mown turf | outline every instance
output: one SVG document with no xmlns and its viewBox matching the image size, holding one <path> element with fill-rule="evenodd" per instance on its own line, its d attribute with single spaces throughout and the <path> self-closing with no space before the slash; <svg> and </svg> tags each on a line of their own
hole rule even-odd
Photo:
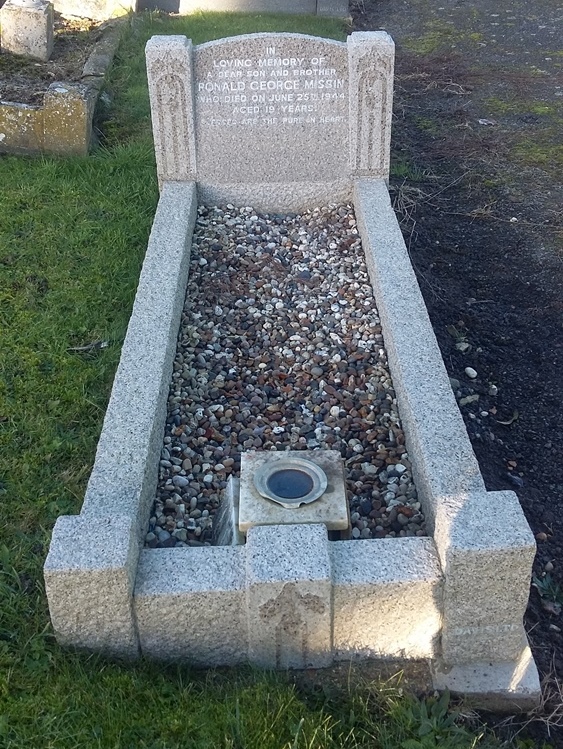
<svg viewBox="0 0 563 749">
<path fill-rule="evenodd" d="M 130 311 L 157 198 L 143 55 L 144 42 L 154 33 L 185 33 L 197 43 L 226 35 L 268 30 L 293 31 L 343 38 L 346 31 L 340 22 L 300 17 L 203 14 L 175 20 L 154 15 L 135 20 L 126 35 L 108 86 L 110 104 L 100 120 L 104 147 L 87 158 L 0 158 L 0 602 L 0 748 L 29 749 L 224 747 L 242 748 L 417 747 L 477 746 L 478 739 L 456 726 L 442 704 L 425 722 L 420 705 L 401 699 L 396 688 L 359 691 L 334 698 L 301 694 L 280 675 L 261 675 L 247 670 L 203 674 L 146 663 L 121 664 L 63 651 L 56 644 L 50 626 L 41 573 L 52 527 L 58 515 L 79 513 Z"/>
</svg>

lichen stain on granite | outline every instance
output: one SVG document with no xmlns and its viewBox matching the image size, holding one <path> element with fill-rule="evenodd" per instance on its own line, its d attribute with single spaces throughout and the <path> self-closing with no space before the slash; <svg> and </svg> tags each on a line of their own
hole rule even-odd
<svg viewBox="0 0 563 749">
<path fill-rule="evenodd" d="M 22 153 L 32 151 L 46 151 L 60 154 L 85 155 L 88 151 L 91 133 L 90 109 L 91 105 L 86 87 L 80 84 L 55 84 L 50 87 L 45 96 L 44 105 L 39 107 L 16 103 L 0 102 L 0 128 L 5 137 L 0 140 L 0 150 L 5 152 Z"/>
</svg>

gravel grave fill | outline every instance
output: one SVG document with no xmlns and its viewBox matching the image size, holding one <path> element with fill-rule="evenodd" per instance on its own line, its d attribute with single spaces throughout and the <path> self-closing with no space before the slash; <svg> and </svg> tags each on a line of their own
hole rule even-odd
<svg viewBox="0 0 563 749">
<path fill-rule="evenodd" d="M 156 498 L 153 504 L 146 541 L 148 548 L 211 544 L 213 519 L 229 476 L 239 476 L 241 452 L 251 450 L 300 450 L 331 449 L 340 452 L 344 460 L 353 538 L 426 536 L 425 521 L 417 496 L 384 347 L 381 328 L 352 207 L 331 205 L 296 215 L 262 215 L 249 208 L 199 207 L 192 247 L 190 273 L 173 370 Z"/>
</svg>

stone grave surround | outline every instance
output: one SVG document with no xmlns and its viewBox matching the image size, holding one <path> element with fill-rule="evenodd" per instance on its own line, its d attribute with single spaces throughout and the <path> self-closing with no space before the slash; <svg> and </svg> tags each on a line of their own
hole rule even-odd
<svg viewBox="0 0 563 749">
<path fill-rule="evenodd" d="M 539 679 L 522 624 L 535 550 L 534 539 L 513 491 L 487 492 L 459 411 L 392 206 L 386 184 L 389 166 L 394 44 L 385 32 L 354 32 L 345 43 L 294 34 L 257 34 L 220 40 L 195 47 L 184 37 L 153 37 L 147 45 L 147 63 L 160 196 L 131 317 L 81 514 L 57 519 L 44 571 L 52 623 L 60 644 L 120 655 L 182 660 L 202 666 L 253 664 L 276 668 L 320 668 L 343 662 L 425 663 L 428 685 L 469 694 L 491 709 L 527 708 L 539 700 Z M 187 281 L 191 241 L 198 203 L 230 202 L 279 212 L 352 199 L 380 316 L 388 358 L 418 493 L 428 520 L 430 537 L 329 541 L 325 524 L 265 525 L 249 528 L 245 545 L 143 549 L 143 541 L 155 489 L 176 341 Z M 239 492 L 237 479 L 230 481 L 227 493 Z"/>
</svg>

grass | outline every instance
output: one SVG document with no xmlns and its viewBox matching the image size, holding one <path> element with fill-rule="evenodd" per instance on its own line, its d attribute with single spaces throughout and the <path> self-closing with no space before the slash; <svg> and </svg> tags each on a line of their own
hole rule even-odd
<svg viewBox="0 0 563 749">
<path fill-rule="evenodd" d="M 492 737 L 471 731 L 448 707 L 448 699 L 419 701 L 404 696 L 397 682 L 335 694 L 300 691 L 279 674 L 259 674 L 249 671 L 200 673 L 148 663 L 122 664 L 60 650 L 51 632 L 41 573 L 53 524 L 59 515 L 79 512 L 132 303 L 157 197 L 143 57 L 144 42 L 154 33 L 187 33 L 196 43 L 230 34 L 269 30 L 294 31 L 343 38 L 346 30 L 340 22 L 302 17 L 201 14 L 182 20 L 149 15 L 136 21 L 128 31 L 108 85 L 112 103 L 102 119 L 104 147 L 88 158 L 0 158 L 0 316 L 1 336 L 0 383 L 0 747 L 8 749 L 89 749 L 93 747 L 128 749 L 218 748 L 239 749 L 362 747 L 373 749 L 499 746 Z"/>
</svg>

